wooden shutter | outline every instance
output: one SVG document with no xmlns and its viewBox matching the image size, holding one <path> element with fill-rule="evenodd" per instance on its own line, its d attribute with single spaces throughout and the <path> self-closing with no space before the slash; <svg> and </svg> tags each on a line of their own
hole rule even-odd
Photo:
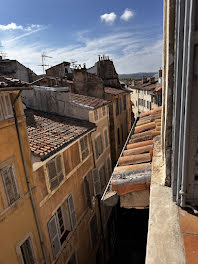
<svg viewBox="0 0 198 264">
<path fill-rule="evenodd" d="M 49 179 L 50 185 L 50 189 L 53 190 L 59 185 L 59 181 L 57 176 L 56 169 L 55 159 L 52 160 L 48 162 L 50 163 L 47 164 Z"/>
<path fill-rule="evenodd" d="M 63 180 L 64 176 L 63 174 L 61 162 L 61 157 L 59 154 L 56 159 L 56 169 L 59 183 Z"/>
<path fill-rule="evenodd" d="M 98 138 L 96 138 L 94 142 L 95 144 L 96 160 L 99 156 L 98 147 Z"/>
<path fill-rule="evenodd" d="M 90 223 L 90 229 L 91 237 L 92 247 L 94 248 L 96 245 L 98 238 L 98 233 L 97 220 L 96 215 L 94 215 L 91 220 Z"/>
<path fill-rule="evenodd" d="M 4 97 L 6 108 L 7 114 L 7 118 L 9 118 L 13 117 L 13 113 L 12 106 L 10 98 L 10 95 L 9 94 L 5 94 Z"/>
<path fill-rule="evenodd" d="M 92 208 L 92 205 L 91 196 L 89 183 L 88 176 L 85 176 L 84 179 L 83 183 L 84 185 L 84 192 L 86 203 L 89 208 Z"/>
<path fill-rule="evenodd" d="M 68 202 L 68 206 L 70 215 L 71 225 L 72 223 L 72 228 L 73 230 L 76 224 L 76 217 L 74 205 L 72 194 L 70 194 L 67 200 Z"/>
<path fill-rule="evenodd" d="M 57 255 L 60 250 L 61 247 L 59 237 L 57 225 L 56 220 L 56 216 L 54 215 L 48 223 L 48 229 L 51 242 L 51 245 L 54 258 L 56 258 Z"/>
<path fill-rule="evenodd" d="M 100 149 L 99 153 L 102 154 L 103 152 L 103 147 L 102 136 L 100 134 L 99 139 L 99 149 Z"/>
<path fill-rule="evenodd" d="M 10 165 L 1 170 L 2 175 L 3 179 L 4 187 L 6 191 L 8 202 L 9 206 L 11 204 L 19 198 L 19 194 L 18 192 L 16 183 L 14 174 L 13 167 L 14 166 Z"/>
<path fill-rule="evenodd" d="M 30 264 L 34 264 L 35 262 L 33 252 L 31 242 L 29 237 L 21 246 L 20 249 L 21 247 L 21 251 L 24 263 Z"/>
<path fill-rule="evenodd" d="M 70 217 L 68 209 L 68 204 L 66 199 L 62 205 L 62 211 L 64 220 L 65 230 L 70 231 L 72 230 L 71 221 L 70 222 Z"/>
<path fill-rule="evenodd" d="M 104 132 L 105 141 L 106 149 L 108 146 L 108 133 L 106 129 Z"/>
<path fill-rule="evenodd" d="M 98 195 L 101 194 L 101 187 L 100 176 L 97 168 L 94 168 L 92 171 L 93 182 L 94 188 L 94 193 L 96 197 Z"/>
<path fill-rule="evenodd" d="M 101 185 L 101 186 L 102 191 L 105 185 L 105 169 L 104 165 L 100 168 L 99 172 Z"/>
</svg>

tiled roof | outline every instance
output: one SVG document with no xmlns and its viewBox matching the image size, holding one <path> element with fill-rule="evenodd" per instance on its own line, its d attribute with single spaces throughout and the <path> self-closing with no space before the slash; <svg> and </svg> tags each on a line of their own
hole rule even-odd
<svg viewBox="0 0 198 264">
<path fill-rule="evenodd" d="M 130 86 L 131 89 L 135 89 L 148 90 L 148 91 L 151 90 L 155 90 L 158 84 L 157 81 L 154 83 L 148 83 L 142 84 L 142 81 L 140 81 L 136 83 L 135 86 Z"/>
<path fill-rule="evenodd" d="M 26 117 L 27 129 L 30 146 L 31 152 L 35 155 L 41 158 L 41 160 L 44 160 L 70 143 L 75 140 L 80 136 L 95 128 L 93 124 L 86 121 L 74 119 L 68 117 L 64 117 L 56 115 L 28 109 L 25 111 Z"/>
<path fill-rule="evenodd" d="M 119 195 L 123 195 L 132 192 L 142 190 L 149 189 L 151 177 L 152 169 L 153 143 L 153 138 L 158 135 L 160 135 L 161 127 L 161 107 L 157 108 L 141 114 L 131 135 L 121 156 L 118 161 L 118 163 L 113 172 L 113 176 L 111 182 L 111 187 L 112 191 L 116 191 Z"/>
<path fill-rule="evenodd" d="M 75 94 L 71 93 L 71 98 L 70 96 L 71 103 L 76 105 L 90 109 L 95 109 L 103 106 L 109 103 L 111 103 L 110 102 L 103 99 L 93 97 L 77 94 Z"/>
<path fill-rule="evenodd" d="M 26 87 L 30 86 L 30 84 L 26 82 L 21 81 L 21 80 L 8 77 L 4 76 L 1 76 L 0 74 L 0 88 L 13 87 Z"/>
<path fill-rule="evenodd" d="M 105 92 L 106 93 L 114 95 L 118 95 L 122 93 L 123 93 L 127 92 L 121 89 L 119 89 L 108 87 L 106 87 L 104 88 Z"/>
</svg>

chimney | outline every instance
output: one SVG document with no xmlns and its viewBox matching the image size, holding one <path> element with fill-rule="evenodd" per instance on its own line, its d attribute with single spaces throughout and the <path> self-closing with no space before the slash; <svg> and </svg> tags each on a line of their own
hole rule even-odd
<svg viewBox="0 0 198 264">
<path fill-rule="evenodd" d="M 148 83 L 147 82 L 147 77 L 144 77 L 143 75 L 142 80 L 142 84 Z"/>
</svg>

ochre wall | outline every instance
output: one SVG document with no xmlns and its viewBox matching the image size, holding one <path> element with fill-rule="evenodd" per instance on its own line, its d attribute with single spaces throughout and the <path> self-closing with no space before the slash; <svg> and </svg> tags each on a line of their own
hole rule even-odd
<svg viewBox="0 0 198 264">
<path fill-rule="evenodd" d="M 1 121 L 0 124 L 0 168 L 4 167 L 10 163 L 14 164 L 16 178 L 18 189 L 20 194 L 20 198 L 8 207 L 7 199 L 4 188 L 1 175 L 0 176 L 0 244 L 1 246 L 0 263 L 22 263 L 21 255 L 19 246 L 27 236 L 31 236 L 35 256 L 38 263 L 42 263 L 42 255 L 36 227 L 31 204 L 27 188 L 22 160 L 18 141 L 14 118 L 10 118 L 9 120 Z M 22 106 L 20 98 L 16 105 L 16 110 L 19 122 L 20 132 L 23 142 L 29 176 L 31 181 L 32 176 L 30 156 L 26 129 L 25 118 L 23 114 Z M 11 98 L 13 101 L 17 93 L 12 93 Z"/>
</svg>

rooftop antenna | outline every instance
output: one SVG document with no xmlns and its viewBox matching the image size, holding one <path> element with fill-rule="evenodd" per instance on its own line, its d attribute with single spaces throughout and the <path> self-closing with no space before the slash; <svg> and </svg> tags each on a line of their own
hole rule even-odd
<svg viewBox="0 0 198 264">
<path fill-rule="evenodd" d="M 49 66 L 50 65 L 46 64 L 46 58 L 53 58 L 47 55 L 45 54 L 47 53 L 43 52 L 41 53 L 42 63 L 43 64 L 37 66 L 42 66 L 43 68 L 43 74 L 45 74 L 45 66 Z"/>
<path fill-rule="evenodd" d="M 7 53 L 3 51 L 0 51 L 0 57 L 1 55 L 2 59 L 5 59 L 7 55 Z M 3 48 L 3 45 L 0 44 L 0 48 Z"/>
<path fill-rule="evenodd" d="M 75 61 L 71 61 L 72 67 L 75 68 L 76 62 L 78 61 L 73 60 Z"/>
</svg>

